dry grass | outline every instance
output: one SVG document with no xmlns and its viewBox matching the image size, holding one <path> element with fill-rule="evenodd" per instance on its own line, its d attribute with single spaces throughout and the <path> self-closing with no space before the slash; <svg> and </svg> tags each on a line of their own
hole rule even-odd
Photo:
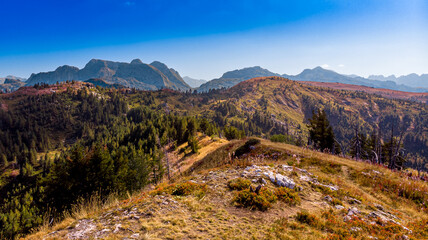
<svg viewBox="0 0 428 240">
<path fill-rule="evenodd" d="M 102 201 L 99 195 L 96 194 L 91 196 L 89 200 L 77 203 L 72 208 L 70 212 L 65 212 L 63 219 L 59 222 L 53 222 L 51 224 L 52 219 L 44 218 L 44 224 L 40 227 L 34 231 L 34 233 L 27 236 L 23 239 L 29 239 L 33 240 L 44 239 L 47 233 L 55 231 L 59 231 L 67 228 L 73 225 L 76 221 L 81 219 L 93 217 L 100 214 L 104 211 L 112 208 L 119 205 L 120 202 L 116 194 L 111 194 L 106 200 Z"/>
<path fill-rule="evenodd" d="M 41 239 L 46 233 L 58 230 L 63 235 L 54 235 L 65 237 L 69 227 L 82 218 L 91 218 L 100 226 L 97 231 L 103 228 L 114 229 L 116 224 L 122 224 L 122 230 L 102 237 L 108 239 L 119 239 L 138 233 L 139 239 L 366 239 L 370 236 L 375 236 L 381 239 L 391 236 L 398 238 L 405 234 L 416 239 L 428 238 L 428 229 L 424 230 L 428 218 L 428 214 L 420 210 L 412 197 L 401 196 L 376 187 L 361 173 L 375 170 L 380 172 L 379 182 L 386 184 L 385 180 L 401 181 L 402 186 L 424 189 L 428 186 L 423 182 L 415 182 L 381 167 L 304 149 L 290 145 L 262 140 L 262 145 L 253 150 L 255 155 L 263 154 L 269 156 L 261 160 L 250 155 L 229 163 L 228 154 L 246 141 L 235 141 L 220 145 L 214 150 L 210 149 L 203 158 L 190 157 L 194 163 L 185 176 L 176 176 L 173 184 L 165 183 L 154 190 L 155 194 L 142 193 L 133 195 L 128 200 L 120 202 L 114 201 L 100 206 L 96 199 L 77 207 L 67 219 L 53 227 L 46 227 L 28 239 Z M 254 163 L 261 165 L 269 165 L 276 169 L 283 164 L 299 166 L 307 170 L 322 183 L 340 186 L 338 191 L 332 191 L 300 180 L 301 173 L 296 170 L 292 172 L 281 172 L 294 180 L 303 190 L 296 193 L 301 203 L 296 205 L 280 201 L 271 204 L 271 208 L 266 211 L 259 211 L 234 207 L 233 202 L 236 193 L 228 187 L 230 180 L 239 177 L 245 166 Z M 381 205 L 384 209 L 399 218 L 398 222 L 408 227 L 413 231 L 413 235 L 397 225 L 388 223 L 372 225 L 364 220 L 369 213 L 377 210 L 376 204 Z M 342 221 L 349 207 L 356 207 L 362 212 L 358 217 L 349 222 Z M 203 196 L 193 195 L 194 186 L 206 186 Z M 323 198 L 331 193 L 333 199 L 333 203 L 327 203 Z M 275 191 L 276 187 L 269 181 L 265 188 Z M 177 187 L 188 194 L 172 194 Z M 345 210 L 329 210 L 341 203 Z M 309 214 L 300 218 L 295 216 L 304 210 Z M 358 232 L 350 231 L 351 226 L 363 229 Z M 137 220 L 130 215 L 131 209 L 139 217 Z M 350 198 L 358 199 L 362 203 L 351 203 Z M 270 156 L 278 156 L 275 160 Z M 105 217 L 109 214 L 115 217 Z"/>
</svg>

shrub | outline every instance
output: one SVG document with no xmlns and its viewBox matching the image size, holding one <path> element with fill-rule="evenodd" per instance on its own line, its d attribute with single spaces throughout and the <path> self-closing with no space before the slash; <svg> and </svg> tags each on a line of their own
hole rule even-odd
<svg viewBox="0 0 428 240">
<path fill-rule="evenodd" d="M 203 184 L 199 184 L 191 182 L 183 182 L 185 183 L 181 183 L 173 185 L 171 193 L 172 195 L 181 196 L 186 196 L 191 194 L 197 191 L 204 190 L 206 190 L 206 186 Z"/>
<path fill-rule="evenodd" d="M 341 169 L 341 165 L 333 163 L 326 163 L 322 165 L 320 165 L 320 168 L 321 172 L 328 174 L 336 174 L 340 173 Z"/>
<path fill-rule="evenodd" d="M 240 178 L 235 178 L 237 179 L 233 179 L 228 182 L 227 185 L 231 190 L 243 190 L 248 188 L 251 184 L 251 183 L 248 179 Z"/>
<path fill-rule="evenodd" d="M 251 151 L 251 147 L 260 143 L 260 140 L 252 138 L 245 142 L 245 144 L 237 149 L 236 148 L 235 155 L 237 157 L 239 157 Z"/>
<path fill-rule="evenodd" d="M 275 189 L 275 195 L 278 199 L 278 200 L 286 203 L 290 205 L 295 205 L 300 204 L 300 198 L 298 194 L 294 189 L 290 189 L 285 187 L 280 187 Z"/>
<path fill-rule="evenodd" d="M 424 219 L 416 221 L 415 221 L 411 223 L 410 228 L 413 229 L 414 236 L 419 239 L 427 239 L 428 237 L 428 219 Z"/>
<path fill-rule="evenodd" d="M 275 195 L 268 189 L 264 188 L 260 190 L 259 194 L 253 192 L 248 189 L 242 190 L 238 192 L 237 193 L 232 201 L 237 205 L 235 206 L 249 208 L 253 210 L 257 209 L 258 210 L 264 211 L 268 210 L 277 199 Z"/>
<path fill-rule="evenodd" d="M 283 143 L 294 144 L 293 138 L 289 135 L 277 134 L 276 135 L 272 135 L 270 138 L 271 141 L 274 142 L 279 142 Z"/>
<path fill-rule="evenodd" d="M 355 178 L 360 185 L 364 186 L 368 186 L 373 188 L 377 191 L 383 192 L 393 197 L 400 197 L 411 200 L 416 204 L 422 209 L 428 210 L 428 189 L 427 185 L 423 182 L 419 182 L 411 180 L 396 179 L 382 175 L 376 174 L 362 174 L 365 172 L 372 172 L 372 169 L 366 169 L 362 171 L 355 173 L 353 177 Z"/>
<path fill-rule="evenodd" d="M 165 193 L 177 196 L 184 196 L 193 195 L 199 198 L 201 198 L 205 195 L 207 188 L 205 184 L 200 184 L 192 182 L 188 181 L 190 182 L 186 182 L 175 184 L 165 185 L 161 185 L 150 194 L 153 195 L 159 195 Z"/>
<path fill-rule="evenodd" d="M 300 211 L 302 212 L 298 212 L 296 216 L 295 215 L 296 220 L 300 222 L 301 223 L 307 224 L 307 225 L 318 228 L 321 226 L 321 222 L 320 221 L 316 216 L 309 213 L 305 211 Z"/>
<path fill-rule="evenodd" d="M 334 206 L 338 205 L 342 205 L 343 206 L 344 205 L 342 201 L 336 198 L 332 198 L 333 200 L 329 203 L 332 203 L 330 204 Z"/>
</svg>

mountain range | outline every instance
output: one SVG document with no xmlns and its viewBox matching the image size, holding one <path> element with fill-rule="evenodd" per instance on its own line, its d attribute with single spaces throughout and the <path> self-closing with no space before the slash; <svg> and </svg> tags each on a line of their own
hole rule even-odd
<svg viewBox="0 0 428 240">
<path fill-rule="evenodd" d="M 396 77 L 395 75 L 391 75 L 386 77 L 382 75 L 371 75 L 367 78 L 373 80 L 388 81 L 393 81 L 400 84 L 404 84 L 412 87 L 421 88 L 428 88 L 428 74 L 422 74 L 420 75 L 413 73 L 412 74 L 400 76 L 401 77 Z"/>
<path fill-rule="evenodd" d="M 145 64 L 139 59 L 134 59 L 130 63 L 109 61 L 96 59 L 92 59 L 81 69 L 71 66 L 66 65 L 58 67 L 55 71 L 37 73 L 30 76 L 24 85 L 31 86 L 37 83 L 45 83 L 52 84 L 69 80 L 86 81 L 90 79 L 99 79 L 94 83 L 100 83 L 99 80 L 110 86 L 120 86 L 145 90 L 156 90 L 166 88 L 175 90 L 184 91 L 194 88 L 199 92 L 207 92 L 211 89 L 229 88 L 243 81 L 258 77 L 279 76 L 293 80 L 302 81 L 349 84 L 377 88 L 387 89 L 408 92 L 428 92 L 428 74 L 416 75 L 418 74 L 410 74 L 406 76 L 396 77 L 393 75 L 386 77 L 379 75 L 372 75 L 366 78 L 355 75 L 345 75 L 320 67 L 316 67 L 312 69 L 305 69 L 298 75 L 278 74 L 257 66 L 240 69 L 226 72 L 219 78 L 208 81 L 186 77 L 182 78 L 178 72 L 162 63 L 155 61 L 150 64 Z M 7 79 L 13 79 L 13 85 L 10 80 L 8 85 L 0 84 L 0 90 L 5 91 L 15 91 L 24 84 L 18 82 L 26 79 L 9 76 Z M 6 78 L 2 78 L 0 82 L 5 80 Z"/>
<path fill-rule="evenodd" d="M 85 81 L 91 79 L 102 79 L 108 84 L 119 84 L 126 87 L 148 90 L 156 90 L 166 88 L 177 90 L 187 90 L 191 88 L 181 77 L 178 72 L 162 63 L 156 61 L 149 64 L 145 64 L 139 59 L 133 59 L 130 63 L 107 61 L 106 60 L 92 59 L 86 64 L 84 68 L 80 69 L 76 67 L 65 65 L 57 68 L 55 71 L 32 74 L 25 84 L 29 86 L 39 83 L 45 83 L 52 84 L 63 81 L 72 80 Z"/>
<path fill-rule="evenodd" d="M 371 79 L 367 79 L 359 76 L 353 75 L 348 76 L 340 74 L 331 70 L 325 69 L 321 67 L 317 67 L 312 69 L 306 69 L 297 75 L 291 75 L 274 73 L 258 66 L 256 66 L 227 72 L 220 78 L 212 80 L 200 86 L 197 90 L 200 92 L 205 92 L 211 89 L 229 88 L 243 81 L 256 77 L 279 76 L 293 80 L 302 81 L 324 82 L 349 84 L 377 88 L 382 88 L 401 91 L 412 92 L 428 92 L 428 88 L 417 88 L 395 83 L 394 81 L 387 81 Z M 423 79 L 418 81 L 424 81 Z"/>
<path fill-rule="evenodd" d="M 186 76 L 184 77 L 183 78 L 183 79 L 189 86 L 193 88 L 197 88 L 199 87 L 203 84 L 207 82 L 206 80 L 200 79 L 196 79 Z"/>
</svg>

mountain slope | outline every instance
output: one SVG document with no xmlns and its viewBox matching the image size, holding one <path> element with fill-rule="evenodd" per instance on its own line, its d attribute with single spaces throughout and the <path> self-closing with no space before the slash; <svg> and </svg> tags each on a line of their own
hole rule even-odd
<svg viewBox="0 0 428 240">
<path fill-rule="evenodd" d="M 101 79 L 88 79 L 90 80 L 86 80 L 85 82 L 93 84 L 95 86 L 99 86 L 105 88 L 113 88 L 120 89 L 125 88 L 125 87 L 121 85 L 116 83 L 112 84 L 110 84 L 105 81 Z"/>
<path fill-rule="evenodd" d="M 155 61 L 150 64 L 150 65 L 156 68 L 164 74 L 177 88 L 178 89 L 187 89 L 191 87 L 183 80 L 183 79 L 179 74 L 178 72 L 171 68 L 169 68 L 164 64 L 160 62 L 156 61 Z"/>
<path fill-rule="evenodd" d="M 428 124 L 428 105 L 421 103 L 414 103 L 406 101 L 392 100 L 362 92 L 338 90 L 309 86 L 304 84 L 278 77 L 269 77 L 265 78 L 256 78 L 241 83 L 227 90 L 227 95 L 234 99 L 230 101 L 239 110 L 243 112 L 265 112 L 271 115 L 271 118 L 281 124 L 288 133 L 297 136 L 307 133 L 306 121 L 312 116 L 312 111 L 319 108 L 324 108 L 327 114 L 335 132 L 336 136 L 341 143 L 343 149 L 349 148 L 349 141 L 354 135 L 354 131 L 350 126 L 358 125 L 364 128 L 365 133 L 369 134 L 380 126 L 384 133 L 391 129 L 387 129 L 381 121 L 395 114 L 401 117 L 409 116 L 414 124 L 415 128 L 409 126 L 407 133 L 411 132 L 419 136 L 415 138 L 424 139 L 421 149 L 428 148 L 428 134 L 424 125 Z M 409 137 L 405 144 L 408 150 L 415 144 Z M 423 155 L 428 159 L 428 152 L 423 151 Z"/>
<path fill-rule="evenodd" d="M 208 82 L 201 85 L 197 90 L 199 92 L 207 92 L 211 89 L 229 88 L 241 82 L 252 78 L 259 77 L 276 76 L 280 76 L 280 75 L 269 71 L 258 66 L 254 66 L 256 67 L 251 67 L 227 72 L 223 74 L 221 78 L 212 80 Z"/>
<path fill-rule="evenodd" d="M 94 202 L 90 205 L 82 205 L 81 210 L 60 223 L 30 235 L 25 239 L 92 238 L 171 239 L 337 239 L 427 239 L 428 231 L 425 227 L 428 222 L 428 213 L 421 210 L 417 200 L 399 192 L 412 192 L 424 199 L 428 198 L 428 184 L 419 180 L 412 180 L 383 168 L 289 145 L 274 143 L 263 140 L 244 155 L 231 160 L 227 156 L 244 144 L 245 141 L 235 141 L 218 147 L 204 158 L 194 163 L 183 175 L 175 175 L 171 182 L 165 181 L 161 184 L 135 194 L 129 198 L 122 201 L 111 201 L 103 206 Z M 285 187 L 279 186 L 285 178 L 292 185 Z M 251 201 L 253 195 L 262 205 Z M 261 189 L 258 193 L 250 192 L 258 187 Z M 202 152 L 211 145 L 202 146 Z M 263 210 L 259 210 L 257 206 L 264 206 Z M 239 199 L 247 200 L 241 204 Z M 399 191 L 388 191 L 394 189 Z"/>
<path fill-rule="evenodd" d="M 176 71 L 159 62 L 155 62 L 151 65 L 145 64 L 139 59 L 135 59 L 130 63 L 117 62 L 93 59 L 87 63 L 83 69 L 79 69 L 76 67 L 66 66 L 58 67 L 55 71 L 36 74 L 32 74 L 26 84 L 30 86 L 42 82 L 50 84 L 71 80 L 85 81 L 89 79 L 101 79 L 110 84 L 119 84 L 128 87 L 146 90 L 155 90 L 164 88 L 168 88 L 176 90 L 186 90 L 190 88 L 182 79 Z"/>
<path fill-rule="evenodd" d="M 368 93 L 377 94 L 382 96 L 386 98 L 396 99 L 400 99 L 416 101 L 428 104 L 428 93 L 412 92 L 406 92 L 394 90 L 378 88 L 368 87 L 357 85 L 338 83 L 322 82 L 302 81 L 303 84 L 306 84 L 321 87 L 325 87 L 335 89 L 343 90 L 360 91 Z"/>
<path fill-rule="evenodd" d="M 51 72 L 43 72 L 36 74 L 33 73 L 27 81 L 26 84 L 27 85 L 31 86 L 37 83 L 41 83 L 54 84 L 57 82 L 61 82 L 69 80 L 78 80 L 80 79 L 77 75 L 79 71 L 80 70 L 76 67 L 69 66 L 67 65 L 63 65 L 65 66 L 58 67 L 55 71 Z"/>
</svg>

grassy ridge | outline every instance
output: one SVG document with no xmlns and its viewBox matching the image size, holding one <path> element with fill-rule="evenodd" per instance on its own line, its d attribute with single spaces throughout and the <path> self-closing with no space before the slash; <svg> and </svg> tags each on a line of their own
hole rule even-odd
<svg viewBox="0 0 428 240">
<path fill-rule="evenodd" d="M 62 223 L 29 236 L 28 239 L 57 238 L 66 238 L 77 232 L 85 221 L 93 221 L 95 228 L 80 237 L 92 237 L 106 229 L 103 238 L 114 239 L 139 235 L 143 239 L 209 238 L 214 239 L 364 239 L 371 237 L 382 239 L 399 239 L 406 236 L 412 239 L 423 239 L 428 237 L 428 212 L 425 204 L 428 200 L 428 183 L 410 179 L 398 172 L 393 172 L 383 167 L 355 161 L 290 145 L 261 140 L 261 143 L 238 158 L 231 161 L 227 152 L 233 152 L 238 147 L 244 145 L 245 141 L 233 142 L 219 148 L 194 164 L 189 171 L 159 185 L 152 190 L 147 190 L 135 195 L 124 201 L 117 201 L 102 208 L 94 206 L 94 211 L 68 219 Z M 244 173 L 254 164 L 265 169 L 271 169 L 285 175 L 294 180 L 301 191 L 292 191 L 280 188 L 268 180 L 259 193 L 251 192 L 261 183 L 256 183 Z M 302 176 L 315 177 L 320 185 L 302 180 Z M 292 167 L 293 171 L 281 170 L 283 165 Z M 350 215 L 348 209 L 357 208 L 357 213 Z M 334 190 L 322 186 L 337 186 L 338 190 Z M 254 200 L 255 207 L 245 207 Z M 217 163 L 210 165 L 206 163 L 215 159 Z M 385 218 L 380 213 L 387 214 L 392 221 Z M 342 205 L 344 209 L 336 209 L 336 205 Z M 333 201 L 325 200 L 326 196 L 330 196 Z M 266 202 L 262 199 L 266 192 Z M 45 235 L 55 230 L 55 234 Z"/>
</svg>

